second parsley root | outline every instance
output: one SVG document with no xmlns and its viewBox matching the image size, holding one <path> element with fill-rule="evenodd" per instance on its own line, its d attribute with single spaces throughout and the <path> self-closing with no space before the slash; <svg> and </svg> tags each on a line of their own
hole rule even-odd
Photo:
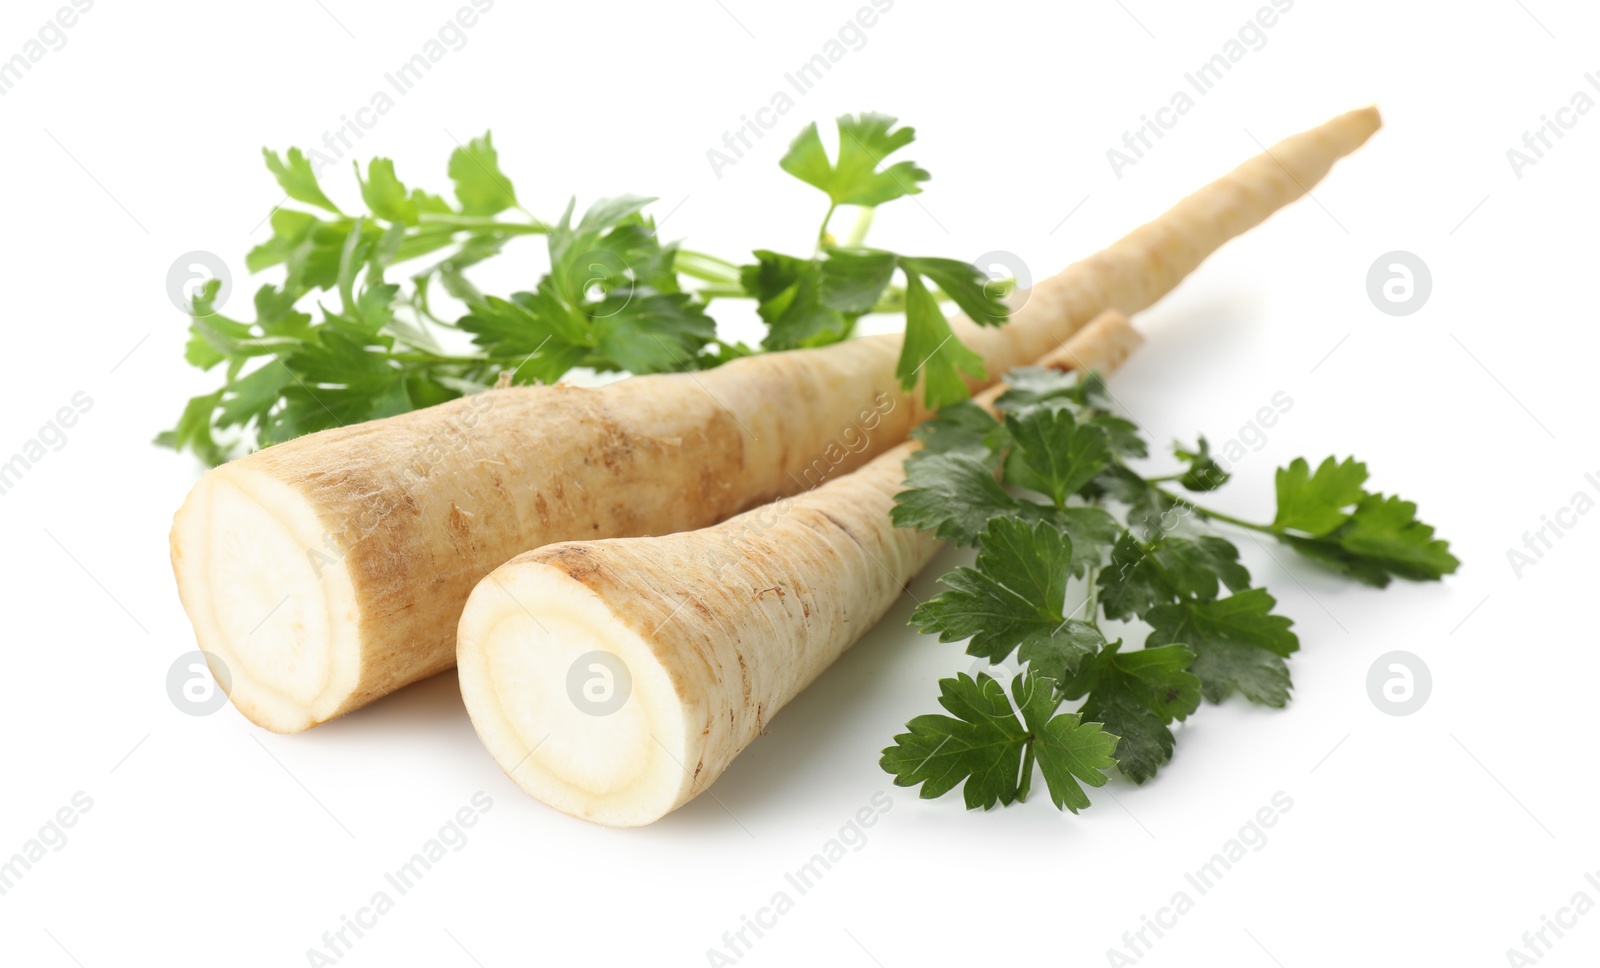
<svg viewBox="0 0 1600 968">
<path fill-rule="evenodd" d="M 915 443 L 893 449 L 852 474 L 706 529 L 672 535 L 556 544 L 519 556 L 494 572 L 472 592 L 459 627 L 457 655 L 463 696 L 480 738 L 511 778 L 535 797 L 572 815 L 610 825 L 633 826 L 656 820 L 704 791 L 777 713 L 883 616 L 939 546 L 933 534 L 894 527 L 888 515 Z M 1072 776 L 1094 785 L 1104 781 L 1110 738 L 1092 739 L 1100 731 L 1052 714 L 1047 694 L 1030 707 L 1054 737 L 1037 751 L 1053 796 L 1073 805 L 1084 799 Z M 1066 345 L 1060 358 L 1079 366 L 1113 370 L 1139 341 L 1121 313 L 1107 312 Z M 1085 742 L 1101 752 L 1077 752 Z"/>
</svg>

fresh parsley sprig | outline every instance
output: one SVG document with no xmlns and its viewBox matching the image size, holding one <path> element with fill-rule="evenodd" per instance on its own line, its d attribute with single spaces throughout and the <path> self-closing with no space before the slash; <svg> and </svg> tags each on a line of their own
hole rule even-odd
<svg viewBox="0 0 1600 968">
<path fill-rule="evenodd" d="M 1174 447 L 1182 472 L 1147 478 L 1129 465 L 1149 451 L 1135 424 L 1112 414 L 1101 381 L 1027 367 L 1012 373 L 995 417 L 970 402 L 950 406 L 915 432 L 924 445 L 907 464 L 906 489 L 897 498 L 893 521 L 977 550 L 976 561 L 941 578 L 948 589 L 918 606 L 911 623 L 945 641 L 967 640 L 967 653 L 998 664 L 1013 657 L 1027 668 L 1012 680 L 1013 703 L 988 675 L 942 679 L 940 701 L 948 713 L 917 717 L 884 753 L 880 764 L 903 786 L 921 786 L 920 796 L 937 797 L 963 783 L 968 808 L 1008 804 L 1026 797 L 1035 761 L 1042 766 L 1056 805 L 1075 811 L 1089 802 L 1070 776 L 1097 787 L 1112 766 L 1137 784 L 1152 778 L 1175 751 L 1173 724 L 1236 693 L 1256 704 L 1285 707 L 1292 687 L 1287 662 L 1300 643 L 1269 591 L 1254 584 L 1233 543 L 1202 526 L 1212 521 L 1270 536 L 1358 581 L 1381 587 L 1393 578 L 1437 581 L 1460 564 L 1408 501 L 1366 491 L 1366 465 L 1328 458 L 1314 470 L 1301 458 L 1277 472 L 1277 510 L 1271 522 L 1253 522 L 1202 506 L 1165 485 L 1175 483 L 1191 494 L 1217 490 L 1229 477 L 1202 437 L 1195 447 Z M 1130 649 L 1103 630 L 1101 618 L 1148 626 L 1142 649 Z M 1060 739 L 1077 751 L 1072 770 L 1046 763 L 1047 750 Z M 1063 703 L 1079 700 L 1076 712 L 1058 712 Z"/>
<path fill-rule="evenodd" d="M 943 293 L 978 325 L 1000 325 L 1009 317 L 1002 286 L 998 286 L 971 264 L 943 258 L 906 256 L 861 246 L 866 220 L 843 245 L 837 245 L 828 228 L 840 205 L 861 206 L 867 221 L 876 205 L 918 193 L 929 174 L 907 160 L 882 167 L 885 159 L 911 143 L 915 131 L 883 115 L 865 114 L 838 118 L 839 147 L 836 160 L 829 160 L 815 123 L 803 129 L 779 164 L 784 170 L 826 193 L 830 202 L 819 229 L 817 251 L 810 259 L 764 250 L 754 252 L 758 262 L 741 270 L 743 288 L 759 301 L 758 311 L 770 329 L 762 345 L 767 350 L 826 345 L 849 337 L 860 315 L 892 306 L 902 308 L 906 318 L 905 338 L 897 375 L 908 390 L 922 374 L 928 406 L 937 407 L 963 400 L 968 395 L 963 375 L 979 379 L 985 374 L 981 358 L 955 338 L 934 291 Z M 904 283 L 899 289 L 890 286 L 897 273 Z"/>
<path fill-rule="evenodd" d="M 982 326 L 1006 320 L 1005 288 L 965 262 L 903 255 L 862 246 L 876 206 L 919 191 L 928 174 L 910 161 L 883 163 L 914 140 L 914 130 L 885 115 L 839 117 L 838 157 L 830 159 L 814 123 L 801 131 L 779 165 L 829 196 L 816 251 L 809 259 L 756 249 L 754 263 L 742 264 L 661 241 L 646 208 L 654 199 L 628 195 L 600 199 L 578 215 L 574 203 L 555 221 L 537 219 L 523 208 L 488 133 L 453 151 L 448 164 L 453 200 L 403 183 L 389 158 L 354 166 L 361 206 L 342 206 L 328 195 L 310 159 L 298 149 L 263 154 L 286 199 L 269 217 L 273 235 L 245 257 L 250 272 L 281 270 L 283 280 L 262 285 L 254 296 L 254 320 L 222 315 L 214 280 L 193 298 L 189 363 L 222 373 L 221 387 L 190 400 L 175 427 L 156 441 L 218 464 L 252 444 L 265 446 L 318 430 L 401 413 L 484 390 L 499 381 L 552 383 L 574 369 L 639 374 L 707 369 L 754 352 L 820 346 L 850 337 L 860 316 L 874 312 L 904 314 L 906 333 L 897 373 L 908 391 L 921 377 L 930 407 L 962 400 L 968 393 L 963 377 L 983 375 L 981 359 L 954 337 L 940 302 L 948 300 Z M 503 296 L 485 293 L 468 278 L 469 270 L 501 255 L 515 239 L 544 235 L 550 267 L 530 289 Z M 731 298 L 753 298 L 768 331 L 758 350 L 719 339 L 710 304 Z M 859 208 L 858 226 L 844 245 L 836 244 L 828 225 L 840 205 Z"/>
</svg>

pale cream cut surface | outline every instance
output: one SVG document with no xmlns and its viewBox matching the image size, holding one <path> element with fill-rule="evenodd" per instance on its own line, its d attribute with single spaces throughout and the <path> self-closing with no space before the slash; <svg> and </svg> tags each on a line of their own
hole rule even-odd
<svg viewBox="0 0 1600 968">
<path fill-rule="evenodd" d="M 459 656 L 460 685 L 469 707 L 486 709 L 478 734 L 492 755 L 521 786 L 540 790 L 541 799 L 574 816 L 608 825 L 633 826 L 638 817 L 670 811 L 689 781 L 682 765 L 687 751 L 686 712 L 666 668 L 656 660 L 646 640 L 618 619 L 598 596 L 554 568 L 531 567 L 481 582 L 470 600 L 479 604 L 464 614 L 460 634 L 478 645 Z M 586 653 L 599 650 L 613 654 L 624 664 L 631 678 L 623 707 L 606 715 L 592 715 L 569 697 L 569 671 Z"/>
<path fill-rule="evenodd" d="M 597 390 L 561 386 L 500 389 L 399 416 L 314 434 L 271 447 L 207 473 L 178 514 L 170 537 L 180 592 L 201 646 L 229 663 L 237 708 L 263 727 L 286 732 L 308 728 L 454 665 L 457 621 L 472 589 L 491 569 L 523 552 L 559 541 L 672 533 L 702 527 L 849 472 L 902 441 L 926 412 L 895 376 L 901 337 L 861 338 L 825 348 L 754 356 L 702 373 L 633 377 Z M 1037 284 L 1006 326 L 981 328 L 957 319 L 953 328 L 996 376 L 1052 351 L 1107 307 L 1137 313 L 1167 293 L 1216 249 L 1317 185 L 1336 160 L 1359 147 L 1380 125 L 1375 108 L 1352 112 L 1281 142 L 1102 251 Z"/>
<path fill-rule="evenodd" d="M 230 699 L 252 721 L 281 732 L 300 730 L 336 715 L 360 678 L 360 651 L 356 636 L 358 609 L 348 570 L 335 565 L 316 570 L 308 565 L 307 549 L 322 547 L 323 525 L 314 508 L 299 492 L 274 478 L 233 463 L 205 476 L 174 521 L 174 534 L 192 528 L 200 533 L 180 551 L 175 542 L 173 558 L 181 598 L 195 628 L 198 647 L 224 661 L 231 681 Z M 226 522 L 226 527 L 207 527 L 211 522 Z"/>
</svg>

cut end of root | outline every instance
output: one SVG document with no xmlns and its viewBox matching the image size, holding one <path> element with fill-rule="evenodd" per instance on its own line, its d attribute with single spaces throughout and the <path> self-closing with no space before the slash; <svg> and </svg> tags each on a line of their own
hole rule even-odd
<svg viewBox="0 0 1600 968">
<path fill-rule="evenodd" d="M 258 725 L 277 732 L 302 731 L 343 712 L 360 673 L 359 619 L 353 588 L 337 545 L 328 542 L 325 527 L 309 503 L 293 489 L 266 474 L 226 464 L 204 475 L 175 517 L 171 538 L 172 558 L 181 599 L 195 629 L 199 648 L 223 660 L 231 677 L 230 699 L 241 712 Z"/>
<path fill-rule="evenodd" d="M 689 761 L 686 711 L 670 676 L 642 635 L 629 628 L 593 591 L 560 569 L 533 561 L 512 561 L 478 584 L 465 608 L 457 635 L 457 659 L 462 695 L 479 737 L 505 772 L 532 797 L 573 816 L 611 826 L 636 826 L 653 822 L 690 798 L 697 763 Z"/>
</svg>

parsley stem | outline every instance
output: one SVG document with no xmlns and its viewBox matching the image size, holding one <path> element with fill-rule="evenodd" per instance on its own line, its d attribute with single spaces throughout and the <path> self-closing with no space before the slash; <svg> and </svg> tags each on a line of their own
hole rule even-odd
<svg viewBox="0 0 1600 968">
<path fill-rule="evenodd" d="M 413 295 L 411 300 L 414 310 L 418 313 L 419 319 L 431 322 L 435 324 L 454 328 L 454 324 L 441 319 L 432 312 L 428 299 L 426 285 L 419 284 Z"/>
<path fill-rule="evenodd" d="M 1098 622 L 1098 584 L 1097 580 L 1099 569 L 1092 566 L 1086 569 L 1085 578 L 1087 585 L 1085 604 L 1086 621 L 1098 631 L 1099 627 Z"/>
<path fill-rule="evenodd" d="M 740 276 L 740 267 L 733 262 L 702 252 L 687 250 L 679 250 L 674 260 L 674 269 L 682 274 L 705 281 L 719 283 L 737 284 Z"/>
<path fill-rule="evenodd" d="M 1022 802 L 1026 800 L 1030 790 L 1035 760 L 1035 746 L 1034 739 L 1031 735 L 1025 744 L 1025 750 L 1021 770 L 1020 780 L 1017 792 L 1017 801 Z"/>
<path fill-rule="evenodd" d="M 714 299 L 741 299 L 754 297 L 740 286 L 732 285 L 712 285 L 692 290 L 693 294 L 706 303 Z M 905 306 L 904 292 L 900 287 L 892 286 L 885 290 L 884 294 L 868 313 L 896 314 L 903 311 Z"/>
<path fill-rule="evenodd" d="M 1181 472 L 1172 474 L 1154 477 L 1145 478 L 1145 482 L 1152 485 L 1162 483 L 1176 482 L 1181 480 L 1187 475 Z"/>
<path fill-rule="evenodd" d="M 1177 504 L 1187 507 L 1202 517 L 1222 522 L 1275 537 L 1281 537 L 1281 531 L 1271 526 L 1249 521 L 1211 509 L 1203 507 L 1181 496 L 1162 488 L 1153 486 L 1157 479 L 1147 479 L 1146 483 L 1151 484 L 1153 490 Z"/>
<path fill-rule="evenodd" d="M 709 286 L 693 290 L 694 294 L 706 302 L 719 298 L 750 298 L 749 294 L 740 287 L 734 286 Z"/>
<path fill-rule="evenodd" d="M 817 248 L 817 253 L 820 254 L 823 249 L 827 247 L 828 227 L 832 217 L 838 206 L 836 202 L 831 202 L 822 222 L 818 235 Z"/>
<path fill-rule="evenodd" d="M 437 213 L 423 213 L 418 216 L 420 224 L 435 225 L 470 231 L 512 235 L 531 234 L 547 234 L 550 230 L 548 226 L 536 220 L 528 223 L 506 222 L 485 216 L 471 216 Z"/>
<path fill-rule="evenodd" d="M 680 274 L 699 280 L 717 284 L 723 287 L 736 289 L 739 294 L 743 294 L 742 288 L 738 286 L 724 274 L 698 266 L 680 262 L 673 267 Z"/>
<path fill-rule="evenodd" d="M 740 266 L 736 263 L 711 254 L 692 250 L 679 250 L 678 255 L 682 257 L 686 256 L 696 260 L 702 260 L 720 265 L 732 270 L 732 275 L 737 275 Z"/>
<path fill-rule="evenodd" d="M 526 357 L 456 356 L 422 351 L 385 354 L 388 359 L 404 364 L 494 366 L 526 362 Z"/>
<path fill-rule="evenodd" d="M 876 208 L 869 206 L 860 208 L 855 222 L 844 244 L 847 247 L 857 247 L 861 246 L 872 224 Z"/>
</svg>

